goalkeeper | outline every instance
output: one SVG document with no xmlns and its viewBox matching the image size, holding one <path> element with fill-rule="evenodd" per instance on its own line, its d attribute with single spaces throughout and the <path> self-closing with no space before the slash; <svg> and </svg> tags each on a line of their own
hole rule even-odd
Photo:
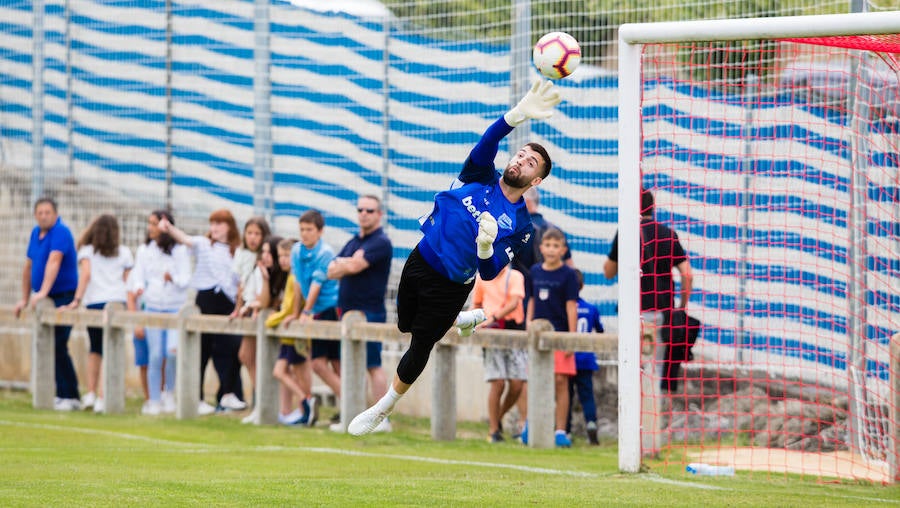
<svg viewBox="0 0 900 508">
<path fill-rule="evenodd" d="M 461 336 L 471 334 L 474 327 L 485 319 L 482 309 L 460 312 L 472 288 L 477 270 L 485 281 L 493 279 L 527 243 L 533 228 L 522 196 L 529 189 L 540 184 L 550 173 L 551 161 L 547 151 L 538 143 L 527 143 L 514 154 L 501 175 L 494 165 L 500 141 L 526 119 L 548 119 L 562 99 L 549 80 L 536 82 L 518 104 L 490 126 L 470 153 L 460 174 L 448 190 L 436 194 L 433 210 L 422 219 L 423 238 L 409 256 L 402 271 L 397 297 L 398 329 L 412 334 L 410 346 L 399 362 L 396 375 L 388 392 L 370 408 L 356 416 L 348 426 L 348 432 L 354 436 L 369 433 L 392 412 L 395 404 L 423 371 L 433 347 L 455 323 Z"/>
</svg>

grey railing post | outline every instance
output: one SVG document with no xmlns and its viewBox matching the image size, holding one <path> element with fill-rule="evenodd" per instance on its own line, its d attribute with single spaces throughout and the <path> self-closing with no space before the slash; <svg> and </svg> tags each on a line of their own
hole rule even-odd
<svg viewBox="0 0 900 508">
<path fill-rule="evenodd" d="M 116 313 L 125 309 L 124 304 L 119 302 L 105 304 L 103 322 L 103 349 L 101 375 L 101 381 L 103 390 L 104 408 L 103 412 L 108 414 L 121 413 L 125 411 L 125 373 L 126 365 L 125 342 L 124 328 L 112 325 L 113 317 Z"/>
<path fill-rule="evenodd" d="M 55 393 L 55 345 L 54 326 L 50 324 L 42 324 L 41 319 L 42 315 L 56 311 L 52 300 L 46 298 L 38 301 L 33 316 L 32 346 L 31 357 L 31 383 L 33 407 L 37 409 L 53 409 Z"/>
<path fill-rule="evenodd" d="M 366 409 L 366 342 L 362 340 L 353 340 L 352 335 L 352 330 L 355 324 L 367 322 L 365 316 L 361 311 L 349 311 L 342 316 L 341 325 L 341 389 L 340 410 L 341 418 L 340 425 L 342 431 L 346 431 L 346 426 L 352 417 L 360 413 Z"/>
<path fill-rule="evenodd" d="M 433 360 L 434 367 L 432 389 L 432 412 L 431 423 L 432 439 L 437 440 L 455 440 L 456 430 L 456 346 L 439 343 L 434 347 Z"/>
<path fill-rule="evenodd" d="M 280 339 L 276 336 L 270 336 L 265 323 L 272 311 L 268 309 L 263 309 L 257 318 L 256 386 L 255 398 L 256 410 L 259 417 L 258 424 L 277 424 L 279 409 L 279 384 L 272 374 L 279 353 Z"/>
<path fill-rule="evenodd" d="M 529 362 L 527 399 L 528 411 L 528 446 L 534 448 L 552 448 L 554 444 L 555 410 L 554 355 L 553 350 L 541 348 L 539 342 L 540 334 L 545 331 L 553 331 L 552 325 L 547 320 L 537 320 L 532 322 L 528 330 L 529 349 L 528 347 Z"/>
<path fill-rule="evenodd" d="M 201 348 L 200 333 L 189 331 L 186 325 L 188 318 L 201 313 L 196 305 L 188 303 L 178 312 L 179 348 L 176 360 L 176 397 L 177 401 L 176 414 L 176 419 L 189 419 L 197 416 L 200 388 L 200 352 Z"/>
</svg>

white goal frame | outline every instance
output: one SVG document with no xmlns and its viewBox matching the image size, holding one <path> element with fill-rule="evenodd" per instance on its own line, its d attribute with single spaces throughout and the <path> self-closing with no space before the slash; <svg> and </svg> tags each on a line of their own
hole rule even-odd
<svg viewBox="0 0 900 508">
<path fill-rule="evenodd" d="M 619 321 L 618 421 L 619 469 L 624 472 L 639 472 L 642 458 L 641 425 L 640 267 L 639 236 L 640 219 L 641 93 L 641 58 L 643 44 L 658 43 L 746 40 L 889 34 L 900 33 L 900 12 L 879 12 L 827 15 L 627 24 L 619 28 L 618 42 L 619 146 L 618 218 L 619 250 L 618 262 L 619 292 L 618 299 Z M 896 477 L 898 467 L 895 457 L 890 465 L 891 477 Z M 890 429 L 895 441 L 897 429 Z M 891 379 L 892 384 L 898 386 L 897 380 Z M 891 449 L 900 448 L 896 442 Z"/>
</svg>

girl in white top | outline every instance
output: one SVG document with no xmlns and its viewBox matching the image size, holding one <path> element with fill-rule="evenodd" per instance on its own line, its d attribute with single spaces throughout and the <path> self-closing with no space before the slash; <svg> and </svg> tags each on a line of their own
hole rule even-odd
<svg viewBox="0 0 900 508">
<path fill-rule="evenodd" d="M 191 275 L 190 258 L 186 247 L 176 243 L 171 236 L 160 231 L 159 222 L 164 219 L 174 224 L 172 216 L 166 210 L 156 210 L 148 216 L 146 241 L 137 250 L 135 265 L 128 280 L 129 294 L 129 310 L 138 309 L 137 298 L 141 299 L 145 312 L 176 313 L 185 305 Z M 180 332 L 176 329 L 147 328 L 134 331 L 136 338 L 146 340 L 148 353 L 147 380 L 148 399 L 142 408 L 142 415 L 156 415 L 163 413 L 174 413 L 176 408 L 174 394 L 176 356 Z"/>
<path fill-rule="evenodd" d="M 178 242 L 186 246 L 195 257 L 195 270 L 190 284 L 197 292 L 195 302 L 203 314 L 228 315 L 234 310 L 238 290 L 239 278 L 233 271 L 234 255 L 240 244 L 240 235 L 233 216 L 229 210 L 219 209 L 210 214 L 208 233 L 204 236 L 189 236 L 165 219 L 159 221 L 160 232 L 169 234 Z M 202 415 L 214 412 L 216 408 L 206 403 L 203 396 L 203 388 L 206 366 L 211 358 L 221 384 L 217 394 L 218 406 L 224 410 L 241 410 L 247 408 L 243 398 L 243 389 L 240 376 L 240 363 L 238 359 L 241 337 L 233 335 L 203 333 L 201 339 L 200 404 L 197 412 Z"/>
<path fill-rule="evenodd" d="M 96 218 L 84 232 L 78 242 L 79 281 L 74 300 L 68 307 L 75 308 L 83 301 L 87 309 L 102 309 L 107 303 L 116 302 L 126 303 L 126 287 L 125 282 L 133 265 L 133 258 L 130 249 L 120 245 L 120 231 L 117 219 L 111 215 L 105 214 Z M 88 327 L 90 350 L 87 363 L 87 392 L 82 399 L 82 408 L 93 408 L 95 412 L 102 412 L 104 408 L 99 382 L 102 359 L 103 333 L 102 328 Z"/>
<path fill-rule="evenodd" d="M 250 304 L 256 300 L 260 284 L 259 277 L 254 277 L 254 271 L 259 261 L 262 247 L 267 239 L 271 236 L 271 230 L 265 218 L 260 216 L 255 216 L 247 220 L 244 227 L 242 245 L 235 253 L 232 269 L 240 281 L 236 304 L 230 318 L 242 317 L 250 312 Z M 256 336 L 243 336 L 238 353 L 239 360 L 247 369 L 251 380 L 255 383 L 256 369 Z M 255 414 L 244 419 L 255 420 Z"/>
</svg>

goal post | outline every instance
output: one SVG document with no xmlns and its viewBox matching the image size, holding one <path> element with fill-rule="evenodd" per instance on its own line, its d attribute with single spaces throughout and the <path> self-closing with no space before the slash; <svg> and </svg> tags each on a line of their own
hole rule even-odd
<svg viewBox="0 0 900 508">
<path fill-rule="evenodd" d="M 748 469 L 894 482 L 900 479 L 898 460 L 898 359 L 891 339 L 900 329 L 900 222 L 900 156 L 900 65 L 900 12 L 628 24 L 619 28 L 618 312 L 619 316 L 619 469 L 638 473 L 642 458 L 665 449 L 683 449 L 682 460 L 695 456 Z M 642 186 L 655 192 L 658 221 L 673 228 L 687 251 L 694 274 L 694 289 L 687 311 L 703 323 L 692 361 L 686 362 L 680 391 L 661 390 L 667 345 L 656 335 L 651 353 L 642 355 L 641 290 L 642 244 L 640 202 Z M 752 460 L 743 462 L 736 449 L 747 447 Z"/>
</svg>

